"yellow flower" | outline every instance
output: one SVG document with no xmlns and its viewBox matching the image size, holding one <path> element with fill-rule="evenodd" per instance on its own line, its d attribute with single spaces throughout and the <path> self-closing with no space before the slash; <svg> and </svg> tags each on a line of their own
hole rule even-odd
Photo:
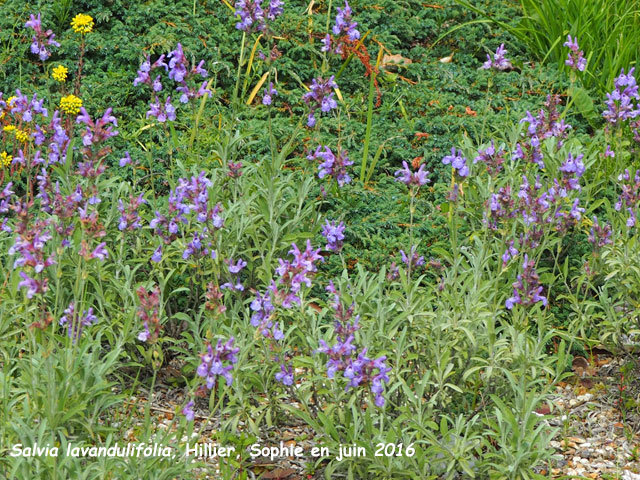
<svg viewBox="0 0 640 480">
<path fill-rule="evenodd" d="M 60 108 L 64 113 L 72 115 L 77 115 L 80 111 L 81 106 L 82 108 L 82 100 L 74 95 L 71 94 L 61 98 L 60 103 Z"/>
<path fill-rule="evenodd" d="M 77 14 L 70 23 L 75 33 L 79 33 L 83 35 L 92 32 L 94 24 L 94 20 L 90 15 L 84 14 Z"/>
<path fill-rule="evenodd" d="M 20 130 L 16 130 L 15 135 L 17 140 L 22 143 L 26 143 L 29 137 L 29 134 L 25 131 Z"/>
<path fill-rule="evenodd" d="M 7 167 L 11 164 L 13 157 L 10 155 L 5 151 L 3 151 L 0 155 L 0 163 L 4 166 L 2 167 Z"/>
<path fill-rule="evenodd" d="M 53 69 L 52 74 L 53 79 L 61 83 L 65 82 L 67 78 L 68 70 L 65 66 L 61 65 L 59 65 Z"/>
<path fill-rule="evenodd" d="M 13 104 L 12 106 L 13 101 L 17 98 L 16 96 L 12 96 L 8 98 L 6 102 L 7 106 L 9 109 L 10 111 L 13 107 Z"/>
<path fill-rule="evenodd" d="M 7 125 L 3 127 L 3 129 L 5 132 L 9 132 L 17 130 L 15 125 Z"/>
</svg>

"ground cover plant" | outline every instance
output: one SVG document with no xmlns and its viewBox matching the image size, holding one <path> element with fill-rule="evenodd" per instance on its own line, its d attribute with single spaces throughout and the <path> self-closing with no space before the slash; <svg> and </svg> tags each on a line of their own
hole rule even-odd
<svg viewBox="0 0 640 480">
<path fill-rule="evenodd" d="M 551 420 L 552 392 L 571 375 L 572 359 L 599 347 L 626 360 L 626 377 L 634 376 L 640 284 L 638 217 L 640 206 L 640 100 L 632 55 L 608 83 L 593 82 L 595 40 L 578 43 L 598 29 L 579 23 L 558 46 L 556 30 L 537 30 L 536 45 L 555 45 L 556 65 L 530 61 L 541 53 L 518 28 L 533 28 L 531 11 L 510 3 L 329 1 L 150 2 L 131 5 L 115 2 L 3 3 L 0 36 L 0 265 L 0 471 L 5 478 L 367 478 L 546 478 L 558 460 L 550 443 L 560 430 Z M 208 442 L 235 449 L 232 455 L 188 455 L 187 443 Z M 278 446 L 310 446 L 301 454 L 259 455 L 255 446 Z M 496 26 L 482 17 L 487 11 L 513 18 Z M 619 409 L 638 409 L 628 390 Z M 137 453 L 117 453 L 128 445 L 143 445 Z M 285 468 L 285 457 L 296 457 L 296 469 Z M 598 11 L 612 23 L 619 11 Z"/>
</svg>

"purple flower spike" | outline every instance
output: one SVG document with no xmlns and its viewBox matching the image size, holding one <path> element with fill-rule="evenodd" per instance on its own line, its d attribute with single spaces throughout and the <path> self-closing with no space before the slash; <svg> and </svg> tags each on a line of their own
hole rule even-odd
<svg viewBox="0 0 640 480">
<path fill-rule="evenodd" d="M 272 82 L 270 82 L 269 87 L 264 89 L 262 103 L 267 106 L 272 104 L 273 98 L 274 97 L 278 95 L 277 91 L 274 87 Z"/>
<path fill-rule="evenodd" d="M 460 177 L 467 177 L 470 173 L 466 157 L 463 156 L 462 151 L 458 151 L 457 154 L 454 146 L 451 150 L 451 155 L 447 155 L 442 159 L 442 163 L 446 165 L 451 164 L 451 165 Z"/>
<path fill-rule="evenodd" d="M 195 417 L 195 414 L 193 410 L 194 402 L 194 401 L 190 400 L 185 406 L 182 410 L 182 413 L 185 417 L 187 421 L 193 421 Z"/>
<path fill-rule="evenodd" d="M 161 262 L 162 258 L 162 246 L 159 246 L 154 252 L 151 258 L 151 261 L 155 262 L 153 263 L 157 263 Z"/>
<path fill-rule="evenodd" d="M 487 54 L 487 61 L 483 64 L 482 69 L 490 69 L 492 68 L 500 71 L 509 70 L 513 68 L 511 62 L 504 57 L 507 52 L 504 48 L 504 44 L 501 44 L 496 51 L 493 58 L 493 60 L 489 54 Z"/>
<path fill-rule="evenodd" d="M 337 108 L 337 103 L 333 97 L 334 95 L 333 89 L 338 87 L 334 79 L 334 75 L 325 80 L 320 77 L 313 79 L 309 92 L 305 93 L 302 98 L 305 103 L 309 106 L 310 110 L 307 125 L 312 128 L 316 125 L 315 111 L 319 108 L 322 112 L 327 113 Z"/>
<path fill-rule="evenodd" d="M 587 61 L 584 57 L 584 52 L 580 49 L 577 41 L 577 37 L 573 39 L 568 34 L 568 40 L 563 45 L 569 48 L 568 57 L 566 61 L 565 59 L 565 64 L 571 67 L 573 70 L 584 71 L 586 67 Z"/>
<path fill-rule="evenodd" d="M 292 367 L 289 364 L 286 368 L 284 364 L 280 364 L 280 371 L 275 374 L 275 379 L 284 385 L 289 386 L 293 385 L 293 380 L 294 380 Z"/>
<path fill-rule="evenodd" d="M 263 31 L 267 28 L 267 24 L 266 20 L 273 21 L 278 16 L 283 13 L 283 4 L 282 0 L 270 0 L 266 14 L 262 7 L 263 0 L 238 0 L 235 4 L 235 15 L 240 18 L 236 25 L 236 29 L 249 33 L 259 31 Z"/>
<path fill-rule="evenodd" d="M 503 255 L 502 256 L 503 264 L 503 268 L 507 266 L 508 261 L 516 256 L 519 252 L 514 246 L 514 241 L 512 240 L 507 243 L 507 247 Z"/>
<path fill-rule="evenodd" d="M 215 350 L 208 342 L 206 352 L 200 355 L 201 359 L 201 363 L 196 371 L 197 375 L 205 379 L 207 389 L 213 389 L 217 383 L 217 377 L 220 376 L 225 379 L 227 386 L 231 386 L 233 379 L 231 373 L 232 368 L 237 362 L 236 354 L 239 352 L 239 348 L 233 348 L 234 339 L 232 336 L 224 345 L 221 340 L 218 340 Z"/>
<path fill-rule="evenodd" d="M 410 254 L 408 255 L 402 250 L 400 250 L 401 258 L 403 263 L 410 269 L 420 266 L 424 265 L 425 263 L 424 257 L 419 255 L 417 252 L 417 246 L 413 245 L 410 250 Z"/>
<path fill-rule="evenodd" d="M 414 186 L 418 187 L 426 185 L 430 180 L 428 179 L 429 171 L 425 170 L 425 165 L 421 164 L 417 172 L 413 172 L 411 171 L 406 161 L 402 161 L 403 168 L 396 171 L 394 175 L 398 178 L 396 179 L 410 187 Z"/>
<path fill-rule="evenodd" d="M 638 86 L 633 75 L 635 68 L 631 68 L 626 75 L 623 68 L 620 75 L 614 81 L 615 88 L 612 92 L 607 94 L 607 100 L 605 103 L 607 108 L 602 115 L 610 124 L 617 125 L 640 116 L 640 109 L 638 103 L 640 99 L 638 92 Z"/>
<path fill-rule="evenodd" d="M 32 13 L 30 16 L 30 20 L 25 23 L 25 28 L 29 28 L 33 29 L 35 33 L 32 39 L 32 43 L 30 49 L 31 53 L 38 55 L 41 61 L 46 61 L 52 53 L 46 48 L 50 46 L 60 47 L 60 44 L 54 40 L 55 36 L 52 32 L 52 30 L 43 30 L 41 22 L 41 15 L 39 12 L 36 18 Z"/>
<path fill-rule="evenodd" d="M 525 252 L 523 264 L 523 273 L 517 276 L 517 281 L 513 283 L 513 296 L 506 300 L 505 305 L 507 309 L 512 309 L 517 304 L 525 306 L 533 305 L 534 303 L 541 302 L 543 306 L 547 306 L 547 298 L 541 295 L 543 287 L 539 285 L 539 278 L 535 269 L 535 262 L 529 259 Z"/>
<path fill-rule="evenodd" d="M 65 315 L 60 318 L 59 325 L 67 325 L 68 336 L 74 340 L 74 343 L 81 335 L 83 328 L 97 322 L 97 318 L 93 313 L 93 309 L 91 307 L 80 316 L 75 310 L 75 305 L 72 301 L 64 312 Z"/>
<path fill-rule="evenodd" d="M 364 388 L 369 386 L 371 391 L 374 395 L 374 403 L 379 407 L 383 407 L 386 401 L 382 395 L 383 391 L 383 382 L 388 384 L 389 380 L 387 373 L 392 370 L 384 362 L 387 356 L 382 356 L 374 360 L 366 356 L 367 349 L 365 347 L 355 360 L 352 360 L 350 364 L 344 371 L 344 377 L 349 380 L 346 389 L 361 387 Z M 376 369 L 377 373 L 373 374 Z"/>
<path fill-rule="evenodd" d="M 312 160 L 320 160 L 318 177 L 322 179 L 326 176 L 334 178 L 340 187 L 351 182 L 351 178 L 347 172 L 346 167 L 353 165 L 353 162 L 349 160 L 345 150 L 338 150 L 337 157 L 328 146 L 318 146 L 315 152 L 307 156 L 307 159 Z"/>
<path fill-rule="evenodd" d="M 338 225 L 335 220 L 330 222 L 327 219 L 325 225 L 323 225 L 322 233 L 323 237 L 327 240 L 326 250 L 332 251 L 337 253 L 341 250 L 343 245 L 345 225 L 341 221 Z"/>
<path fill-rule="evenodd" d="M 344 8 L 337 7 L 337 12 L 338 11 L 332 31 L 337 36 L 345 35 L 350 41 L 354 41 L 360 39 L 360 32 L 356 29 L 357 23 L 351 21 L 352 11 L 346 0 Z"/>
</svg>

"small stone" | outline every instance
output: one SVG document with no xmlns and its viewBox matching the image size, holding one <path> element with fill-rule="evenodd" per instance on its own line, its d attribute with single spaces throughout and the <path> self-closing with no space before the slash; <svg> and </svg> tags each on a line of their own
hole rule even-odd
<svg viewBox="0 0 640 480">
<path fill-rule="evenodd" d="M 579 403 L 577 399 L 573 398 L 574 399 L 570 399 L 569 403 L 569 407 L 571 408 L 577 406 Z"/>
<path fill-rule="evenodd" d="M 577 444 L 582 444 L 586 442 L 586 441 L 584 438 L 580 437 L 568 437 L 567 441 L 568 440 Z"/>
<path fill-rule="evenodd" d="M 593 399 L 594 395 L 590 393 L 586 393 L 577 397 L 577 400 L 582 403 L 591 401 Z"/>
<path fill-rule="evenodd" d="M 580 458 L 581 456 L 584 460 L 585 459 L 591 458 L 592 454 L 592 452 L 588 450 L 583 450 L 579 452 Z"/>
</svg>

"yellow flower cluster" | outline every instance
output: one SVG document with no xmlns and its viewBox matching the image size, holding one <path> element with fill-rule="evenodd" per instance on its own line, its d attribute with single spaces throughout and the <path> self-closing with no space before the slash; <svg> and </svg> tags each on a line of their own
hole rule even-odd
<svg viewBox="0 0 640 480">
<path fill-rule="evenodd" d="M 14 125 L 7 125 L 3 127 L 3 131 L 7 132 L 11 132 L 16 130 L 16 126 Z"/>
<path fill-rule="evenodd" d="M 77 115 L 80 111 L 81 106 L 82 108 L 82 100 L 76 96 L 71 94 L 61 98 L 60 103 L 60 108 L 64 113 L 72 115 Z"/>
<path fill-rule="evenodd" d="M 29 138 L 29 134 L 25 131 L 17 129 L 16 130 L 15 135 L 17 140 L 22 143 L 26 143 Z"/>
<path fill-rule="evenodd" d="M 0 155 L 0 163 L 1 163 L 3 167 L 9 167 L 12 161 L 13 157 L 10 155 L 5 151 L 3 151 Z"/>
<path fill-rule="evenodd" d="M 83 35 L 92 32 L 94 24 L 94 20 L 90 15 L 84 14 L 77 14 L 70 23 L 75 33 L 79 33 Z"/>
<path fill-rule="evenodd" d="M 15 101 L 17 97 L 15 96 L 11 96 L 7 99 L 6 103 L 9 110 L 11 110 L 13 107 L 12 103 L 13 103 L 14 99 Z"/>
<path fill-rule="evenodd" d="M 63 65 L 59 65 L 53 69 L 52 74 L 53 79 L 61 83 L 63 83 L 66 81 L 68 73 L 68 69 Z"/>
</svg>

